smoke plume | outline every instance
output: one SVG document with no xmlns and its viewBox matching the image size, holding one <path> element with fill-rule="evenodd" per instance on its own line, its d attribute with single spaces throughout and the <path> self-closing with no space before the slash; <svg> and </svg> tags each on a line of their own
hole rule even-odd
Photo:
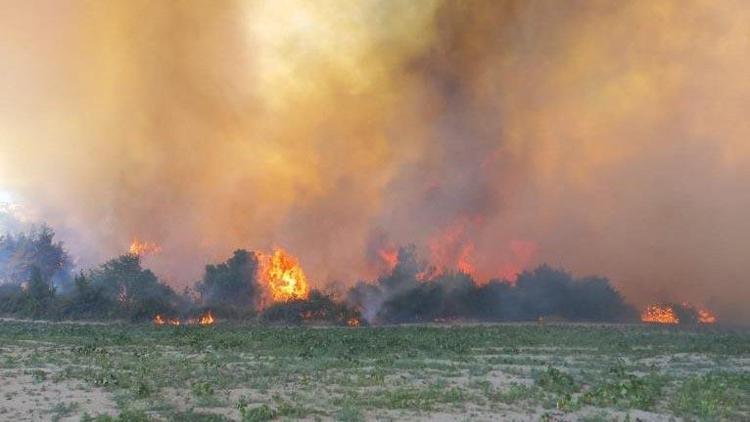
<svg viewBox="0 0 750 422">
<path fill-rule="evenodd" d="M 137 0 L 113 2 L 5 1 L 0 6 L 0 128 L 0 200 L 10 194 L 53 226 L 82 266 L 92 266 L 124 252 L 135 238 L 160 244 L 162 252 L 143 261 L 178 289 L 199 279 L 205 262 L 219 262 L 237 249 L 267 250 L 280 245 L 297 255 L 314 285 L 374 277 L 392 264 L 396 245 L 412 244 L 438 268 L 458 268 L 481 280 L 508 277 L 545 262 L 581 274 L 604 274 L 632 304 L 687 301 L 711 307 L 722 320 L 750 321 L 749 249 L 750 167 L 750 78 L 749 7 L 739 0 L 717 2 L 665 0 L 604 2 L 480 1 L 344 1 L 156 2 Z"/>
</svg>

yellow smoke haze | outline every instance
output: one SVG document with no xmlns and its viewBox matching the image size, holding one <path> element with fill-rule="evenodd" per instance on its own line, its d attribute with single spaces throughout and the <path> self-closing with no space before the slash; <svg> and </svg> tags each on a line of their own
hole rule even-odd
<svg viewBox="0 0 750 422">
<path fill-rule="evenodd" d="M 7 1 L 0 4 L 0 192 L 9 191 L 55 227 L 84 267 L 126 251 L 133 237 L 158 243 L 163 251 L 146 262 L 176 287 L 197 281 L 206 262 L 226 259 L 235 248 L 266 249 L 279 245 L 298 256 L 314 287 L 335 280 L 346 282 L 373 275 L 369 249 L 375 244 L 417 244 L 428 257 L 428 242 L 447 233 L 473 245 L 472 265 L 484 278 L 547 261 L 578 273 L 607 275 L 630 301 L 685 300 L 715 308 L 724 319 L 749 321 L 750 229 L 745 217 L 750 205 L 750 78 L 750 9 L 743 1 L 395 1 L 196 1 L 161 2 L 137 1 Z"/>
</svg>

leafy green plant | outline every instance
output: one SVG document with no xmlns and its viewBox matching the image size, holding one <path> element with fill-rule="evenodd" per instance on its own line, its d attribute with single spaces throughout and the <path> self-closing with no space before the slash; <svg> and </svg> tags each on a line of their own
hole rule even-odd
<svg viewBox="0 0 750 422">
<path fill-rule="evenodd" d="M 600 385 L 595 386 L 590 390 L 585 392 L 580 399 L 581 403 L 602 407 L 614 406 L 621 408 L 632 408 L 648 410 L 652 408 L 657 401 L 661 396 L 662 388 L 666 382 L 663 377 L 656 375 L 648 375 L 641 378 L 631 374 L 625 374 L 614 380 Z"/>
<path fill-rule="evenodd" d="M 575 382 L 572 376 L 553 367 L 549 366 L 546 370 L 539 375 L 536 380 L 536 385 L 547 391 L 560 394 L 569 394 L 576 391 L 580 388 Z"/>
<path fill-rule="evenodd" d="M 698 416 L 704 418 L 731 418 L 738 415 L 740 411 L 750 411 L 750 373 L 745 372 L 740 374 L 730 373 L 715 373 L 691 378 L 685 381 L 678 389 L 670 402 L 670 406 L 677 414 Z"/>
<path fill-rule="evenodd" d="M 75 402 L 70 403 L 59 403 L 55 405 L 51 410 L 50 408 L 51 420 L 54 422 L 56 422 L 64 418 L 71 416 L 80 406 L 80 404 Z"/>
<path fill-rule="evenodd" d="M 27 374 L 32 376 L 33 381 L 36 383 L 41 383 L 45 381 L 47 377 L 47 373 L 43 370 L 39 369 L 34 369 L 36 370 L 27 371 Z"/>
<path fill-rule="evenodd" d="M 269 420 L 273 419 L 277 416 L 277 412 L 275 410 L 264 404 L 256 407 L 245 407 L 240 410 L 242 417 L 243 422 L 260 422 Z"/>
</svg>

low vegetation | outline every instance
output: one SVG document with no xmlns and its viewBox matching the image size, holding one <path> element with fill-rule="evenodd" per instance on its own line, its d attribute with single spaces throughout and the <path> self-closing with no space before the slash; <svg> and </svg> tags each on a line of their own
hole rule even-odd
<svg viewBox="0 0 750 422">
<path fill-rule="evenodd" d="M 105 421 L 208 421 L 317 420 L 421 419 L 644 420 L 675 417 L 698 420 L 747 420 L 750 416 L 750 332 L 709 327 L 691 329 L 626 325 L 545 325 L 537 324 L 339 328 L 292 328 L 222 323 L 210 327 L 188 326 L 155 327 L 150 324 L 91 324 L 7 322 L 0 323 L 0 389 L 0 419 L 21 420 L 47 419 Z"/>
</svg>

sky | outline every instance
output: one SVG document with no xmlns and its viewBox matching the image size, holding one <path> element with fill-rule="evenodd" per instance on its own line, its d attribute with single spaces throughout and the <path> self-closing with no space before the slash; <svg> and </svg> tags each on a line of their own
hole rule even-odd
<svg viewBox="0 0 750 422">
<path fill-rule="evenodd" d="M 402 1 L 390 0 L 107 2 L 77 1 L 4 1 L 0 8 L 0 201 L 12 197 L 53 226 L 82 266 L 92 266 L 125 251 L 134 238 L 157 242 L 163 251 L 145 261 L 172 285 L 182 287 L 199 279 L 205 263 L 226 260 L 236 248 L 267 250 L 279 246 L 298 256 L 313 283 L 350 282 L 375 277 L 398 245 L 415 244 L 423 257 L 439 267 L 468 269 L 481 281 L 497 276 L 512 279 L 517 272 L 546 262 L 581 275 L 605 275 L 633 304 L 685 300 L 714 308 L 726 320 L 749 321 L 750 227 L 746 217 L 750 202 L 750 77 L 750 10 L 744 1 Z"/>
</svg>

